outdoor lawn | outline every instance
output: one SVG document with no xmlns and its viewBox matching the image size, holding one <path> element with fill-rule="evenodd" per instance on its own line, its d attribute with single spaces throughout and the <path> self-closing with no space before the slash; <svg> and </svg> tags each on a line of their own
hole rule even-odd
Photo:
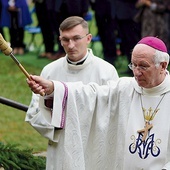
<svg viewBox="0 0 170 170">
<path fill-rule="evenodd" d="M 18 144 L 24 148 L 33 148 L 34 151 L 37 152 L 46 150 L 47 140 L 41 137 L 29 124 L 24 121 L 25 117 L 25 112 L 5 105 L 0 103 L 0 112 L 1 116 L 0 121 L 0 142 L 8 143 L 13 144 Z M 15 63 L 10 56 L 6 56 L 0 52 L 0 59 L 1 63 L 0 72 L 0 77 L 1 97 L 4 97 L 26 105 L 29 105 L 31 98 L 31 92 L 26 83 L 26 78 L 23 73 Z M 35 50 L 24 54 L 23 56 L 16 56 L 16 57 L 24 67 L 30 74 L 37 74 L 39 75 L 42 68 L 51 61 L 44 59 L 37 59 L 38 52 L 35 48 Z M 40 44 L 42 41 L 41 35 L 37 35 L 36 40 L 40 40 L 36 44 Z M 29 42 L 30 35 L 26 34 L 26 44 L 28 40 Z M 8 35 L 6 31 L 6 35 Z M 7 37 L 8 40 L 8 36 Z"/>
</svg>

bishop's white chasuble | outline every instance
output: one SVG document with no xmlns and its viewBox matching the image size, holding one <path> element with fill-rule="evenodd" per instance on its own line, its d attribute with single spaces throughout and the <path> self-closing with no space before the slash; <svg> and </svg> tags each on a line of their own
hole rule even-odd
<svg viewBox="0 0 170 170">
<path fill-rule="evenodd" d="M 121 78 L 116 82 L 112 81 L 108 82 L 108 85 L 102 86 L 92 83 L 85 85 L 81 83 L 64 83 L 54 81 L 54 97 L 56 101 L 62 101 L 55 104 L 51 119 L 52 125 L 49 121 L 49 127 L 51 126 L 55 127 L 54 136 L 50 135 L 49 138 L 51 142 L 49 145 L 48 165 L 49 170 L 159 170 L 165 168 L 165 167 L 170 170 L 170 133 L 170 114 L 169 110 L 170 96 L 170 78 L 168 75 L 165 80 L 157 87 L 150 89 L 143 89 L 138 86 L 134 78 Z M 140 134 L 138 131 L 148 128 L 144 128 L 147 121 L 148 125 L 152 125 L 146 134 L 145 140 L 143 142 L 143 130 Z M 64 128 L 60 129 L 60 125 L 64 118 Z M 64 102 L 65 104 L 65 109 L 57 111 L 57 108 L 62 108 Z M 39 111 L 43 110 L 43 114 L 45 114 L 44 110 L 45 106 L 41 106 Z M 65 98 L 66 90 L 68 93 L 67 98 Z M 56 120 L 56 117 L 60 117 L 60 120 Z"/>
<path fill-rule="evenodd" d="M 170 100 L 170 94 L 166 92 L 166 95 L 156 96 L 144 96 L 140 94 L 134 96 L 131 105 L 128 123 L 127 125 L 127 129 L 125 147 L 125 152 L 124 169 L 129 169 L 134 170 L 139 169 L 148 170 L 153 170 L 162 169 L 163 165 L 165 164 L 166 156 L 168 153 L 169 132 L 170 126 L 169 120 L 170 120 L 170 113 L 167 108 L 168 104 Z M 153 119 L 149 123 L 154 126 L 148 131 L 145 141 L 142 141 L 143 133 L 137 133 L 137 131 L 144 128 L 146 119 L 145 121 L 144 115 L 146 117 L 151 117 L 153 113 Z M 142 100 L 143 105 L 141 107 L 141 100 Z M 154 115 L 154 110 L 157 108 L 155 114 Z M 144 111 L 143 113 L 142 107 L 144 107 Z M 159 101 L 160 103 L 157 109 Z M 163 100 L 160 102 L 161 99 Z"/>
</svg>

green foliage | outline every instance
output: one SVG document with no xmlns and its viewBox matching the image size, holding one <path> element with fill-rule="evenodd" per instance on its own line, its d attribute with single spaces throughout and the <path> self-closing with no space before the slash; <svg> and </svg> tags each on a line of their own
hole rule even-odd
<svg viewBox="0 0 170 170">
<path fill-rule="evenodd" d="M 45 166 L 46 158 L 41 156 L 34 156 L 32 152 L 32 149 L 24 149 L 22 150 L 18 148 L 18 145 L 5 144 L 1 143 L 0 144 L 0 167 L 2 167 L 6 170 L 41 170 L 45 169 Z"/>
</svg>

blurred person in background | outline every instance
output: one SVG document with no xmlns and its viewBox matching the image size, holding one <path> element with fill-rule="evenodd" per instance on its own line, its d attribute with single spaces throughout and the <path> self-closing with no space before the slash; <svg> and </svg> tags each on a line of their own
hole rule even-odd
<svg viewBox="0 0 170 170">
<path fill-rule="evenodd" d="M 38 21 L 38 25 L 40 26 L 42 34 L 43 41 L 45 49 L 43 50 L 45 51 L 40 54 L 39 54 L 38 58 L 50 58 L 54 52 L 55 42 L 55 34 L 51 26 L 51 23 L 49 22 L 55 22 L 51 20 L 48 9 L 47 8 L 47 4 L 50 3 L 46 1 L 48 0 L 35 0 L 33 1 L 35 4 L 35 9 Z"/>
<path fill-rule="evenodd" d="M 22 55 L 25 51 L 24 36 L 24 27 L 27 25 L 32 23 L 32 21 L 28 6 L 27 1 L 25 0 L 1 0 L 2 7 L 1 16 L 1 27 L 7 27 L 9 28 L 10 40 L 11 47 L 13 48 L 13 53 L 16 54 Z"/>
<path fill-rule="evenodd" d="M 140 23 L 141 21 L 141 35 L 142 37 L 149 36 L 156 36 L 163 40 L 164 40 L 165 43 L 168 49 L 169 52 L 170 48 L 170 44 L 169 33 L 170 35 L 169 25 L 170 25 L 169 21 L 170 13 L 169 15 L 170 9 L 170 0 L 138 0 L 136 4 L 136 6 L 139 10 L 137 19 Z"/>
<path fill-rule="evenodd" d="M 141 34 L 140 28 L 140 24 L 135 22 L 133 19 L 137 12 L 137 10 L 135 6 L 137 0 L 105 0 L 107 1 L 99 0 L 94 0 L 96 1 L 91 0 L 91 5 L 95 12 L 95 16 L 98 30 L 99 37 L 100 36 L 103 47 L 104 59 L 110 63 L 115 65 L 116 67 L 115 62 L 117 57 L 116 50 L 116 39 L 117 37 L 115 33 L 116 32 L 118 31 L 118 34 L 121 40 L 121 44 L 123 51 L 123 52 L 127 57 L 129 63 L 131 60 L 131 52 L 136 43 L 140 40 L 140 32 Z M 131 73 L 130 69 L 128 73 Z"/>
<path fill-rule="evenodd" d="M 49 1 L 45 1 L 47 10 L 48 20 L 49 20 L 48 22 L 51 28 L 50 28 L 52 31 L 54 40 L 52 40 L 52 42 L 53 42 L 58 45 L 57 53 L 53 45 L 52 46 L 54 52 L 55 53 L 46 57 L 50 59 L 53 60 L 54 60 L 58 59 L 64 56 L 65 56 L 65 52 L 63 48 L 60 43 L 59 36 L 59 27 L 62 21 L 68 17 L 71 16 L 78 16 L 82 17 L 88 12 L 89 6 L 89 1 L 87 0 L 48 0 Z M 51 40 L 51 35 L 45 34 L 44 35 L 44 40 L 48 41 L 51 41 Z M 45 37 L 46 35 L 46 39 Z M 46 43 L 45 41 L 44 43 Z M 48 39 L 49 37 L 49 40 Z"/>
<path fill-rule="evenodd" d="M 85 84 L 90 82 L 94 82 L 100 85 L 108 84 L 107 83 L 108 80 L 117 80 L 118 76 L 117 72 L 113 65 L 96 56 L 94 56 L 92 50 L 88 48 L 87 49 L 88 45 L 91 41 L 92 36 L 89 32 L 88 24 L 83 18 L 76 16 L 72 16 L 74 17 L 69 17 L 62 22 L 60 26 L 60 37 L 61 44 L 66 52 L 66 56 L 54 61 L 43 68 L 41 76 L 50 80 L 54 80 L 70 82 L 81 81 Z M 38 108 L 42 105 L 44 105 L 44 101 L 40 95 L 33 93 L 32 99 L 25 119 L 28 122 L 44 137 L 45 137 L 49 140 L 47 152 L 47 157 L 46 170 L 57 170 L 62 168 L 66 161 L 60 161 L 59 157 L 62 157 L 58 148 L 62 147 L 63 151 L 65 148 L 64 144 L 61 139 L 58 143 L 58 131 L 50 120 L 52 115 L 51 113 L 52 107 L 54 112 L 58 112 L 58 110 L 55 110 L 55 104 L 53 107 L 53 97 L 47 97 L 45 101 L 46 106 L 43 110 Z M 65 134 L 65 131 L 61 129 L 60 132 L 60 139 L 64 138 Z M 55 136 L 51 135 L 54 131 L 54 135 Z"/>
</svg>

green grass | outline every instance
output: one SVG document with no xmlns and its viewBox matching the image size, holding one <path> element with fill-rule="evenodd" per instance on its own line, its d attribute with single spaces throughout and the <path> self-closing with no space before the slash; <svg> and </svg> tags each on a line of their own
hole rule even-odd
<svg viewBox="0 0 170 170">
<path fill-rule="evenodd" d="M 33 148 L 34 151 L 37 152 L 46 150 L 47 140 L 40 136 L 29 124 L 24 121 L 26 113 L 23 111 L 18 110 L 14 108 L 4 105 L 0 103 L 0 112 L 1 116 L 0 121 L 0 141 L 5 143 L 18 144 L 24 148 Z M 26 77 L 20 69 L 11 58 L 10 56 L 6 56 L 2 53 L 0 53 L 0 59 L 1 63 L 0 72 L 0 82 L 1 96 L 18 102 L 27 105 L 29 105 L 31 98 L 31 92 L 26 83 Z M 43 67 L 51 61 L 44 59 L 37 59 L 37 55 L 38 55 L 37 51 L 27 53 L 22 56 L 16 56 L 16 57 L 24 67 L 30 74 L 35 74 L 39 75 Z M 29 39 L 29 35 L 28 36 Z"/>
<path fill-rule="evenodd" d="M 0 121 L 0 141 L 6 143 L 16 143 L 20 145 L 22 147 L 29 147 L 33 148 L 36 152 L 45 150 L 47 144 L 47 140 L 41 137 L 29 124 L 24 121 L 26 112 L 21 111 L 16 109 L 2 104 L 0 104 L 0 112 L 1 116 Z M 4 56 L 1 52 L 0 56 L 1 60 L 0 75 L 0 82 L 1 96 L 21 103 L 27 105 L 29 105 L 31 98 L 31 92 L 26 83 L 26 78 L 19 68 L 9 56 Z M 40 74 L 41 69 L 50 61 L 47 60 L 43 60 L 41 61 L 36 59 L 36 54 L 32 53 L 28 53 L 21 57 L 17 57 L 29 73 L 34 74 Z"/>
</svg>

